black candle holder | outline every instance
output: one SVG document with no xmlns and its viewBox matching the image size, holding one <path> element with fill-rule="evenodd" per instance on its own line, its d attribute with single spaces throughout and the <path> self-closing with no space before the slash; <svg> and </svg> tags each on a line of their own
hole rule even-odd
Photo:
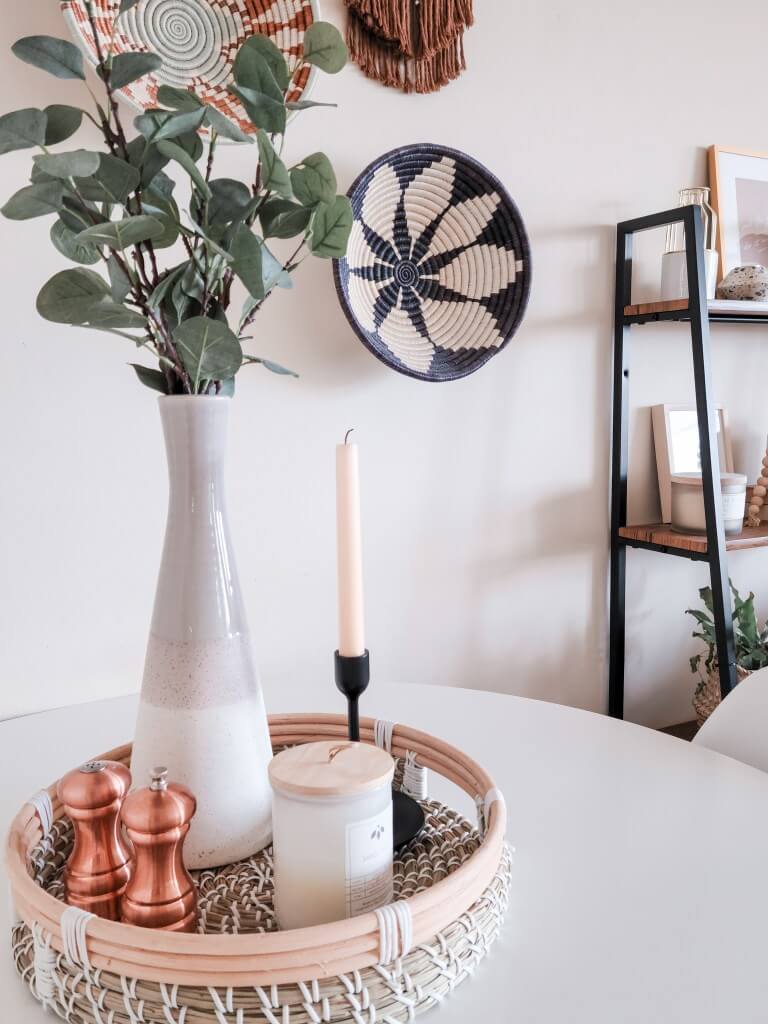
<svg viewBox="0 0 768 1024">
<path fill-rule="evenodd" d="M 334 653 L 336 687 L 346 696 L 348 707 L 348 731 L 349 739 L 356 742 L 360 740 L 358 699 L 366 690 L 370 681 L 370 660 L 367 648 L 362 655 L 356 656 L 342 656 L 338 650 Z M 425 819 L 424 811 L 418 802 L 400 790 L 393 790 L 393 843 L 395 851 L 409 842 L 420 832 L 424 825 Z"/>
</svg>

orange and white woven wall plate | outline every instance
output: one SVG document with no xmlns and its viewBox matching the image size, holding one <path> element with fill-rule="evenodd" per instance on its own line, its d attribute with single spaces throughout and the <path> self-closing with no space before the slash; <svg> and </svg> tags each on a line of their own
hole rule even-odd
<svg viewBox="0 0 768 1024">
<path fill-rule="evenodd" d="M 227 91 L 233 61 L 244 40 L 255 33 L 267 34 L 284 54 L 291 72 L 296 68 L 306 28 L 320 17 L 317 0 L 139 0 L 138 4 L 121 15 L 111 44 L 113 53 L 152 51 L 162 58 L 162 68 L 126 86 L 118 93 L 135 107 L 143 110 L 157 105 L 157 89 L 163 84 L 193 89 L 205 102 L 214 106 L 246 132 L 253 132 L 254 128 L 236 97 Z M 69 26 L 90 61 L 96 63 L 96 48 L 84 0 L 62 0 L 61 6 Z M 103 52 L 108 52 L 118 0 L 93 0 L 94 19 Z M 295 101 L 308 95 L 314 71 L 305 65 L 298 74 L 288 100 Z"/>
</svg>

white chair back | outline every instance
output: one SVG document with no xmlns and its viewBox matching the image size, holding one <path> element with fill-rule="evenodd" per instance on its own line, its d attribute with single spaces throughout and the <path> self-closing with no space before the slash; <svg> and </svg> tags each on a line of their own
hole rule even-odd
<svg viewBox="0 0 768 1024">
<path fill-rule="evenodd" d="M 768 772 L 768 668 L 763 668 L 746 677 L 711 714 L 694 738 L 694 742 L 764 771 Z"/>
</svg>

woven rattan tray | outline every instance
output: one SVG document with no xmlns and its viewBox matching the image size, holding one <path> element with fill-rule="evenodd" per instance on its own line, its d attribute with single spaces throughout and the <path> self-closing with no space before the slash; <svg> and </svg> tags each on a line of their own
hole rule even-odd
<svg viewBox="0 0 768 1024">
<path fill-rule="evenodd" d="M 395 894 L 409 925 L 385 937 L 383 915 L 372 913 L 322 926 L 285 932 L 277 931 L 272 907 L 271 854 L 268 850 L 238 864 L 197 873 L 201 934 L 193 935 L 142 929 L 96 918 L 85 919 L 63 903 L 61 875 L 72 841 L 71 826 L 57 800 L 55 783 L 24 806 L 12 824 L 5 856 L 17 918 L 13 933 L 13 952 L 17 970 L 36 998 L 72 1024 L 217 1024 L 353 1022 L 357 1024 L 407 1020 L 438 1002 L 471 973 L 497 936 L 507 902 L 511 858 L 504 843 L 505 805 L 488 774 L 462 752 L 422 732 L 399 725 L 387 729 L 369 719 L 361 722 L 361 739 L 372 743 L 376 735 L 400 761 L 399 779 L 404 759 L 445 776 L 474 798 L 478 808 L 478 827 L 437 801 L 423 800 L 427 822 L 423 833 L 396 856 Z M 274 747 L 346 734 L 343 716 L 285 715 L 269 719 Z M 130 763 L 129 745 L 101 756 Z M 393 949 L 396 954 L 383 962 L 382 951 Z"/>
</svg>

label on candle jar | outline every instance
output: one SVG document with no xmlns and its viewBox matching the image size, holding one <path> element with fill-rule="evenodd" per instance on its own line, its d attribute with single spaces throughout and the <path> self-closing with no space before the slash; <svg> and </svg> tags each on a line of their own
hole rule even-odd
<svg viewBox="0 0 768 1024">
<path fill-rule="evenodd" d="M 354 916 L 371 911 L 392 902 L 393 896 L 393 880 L 392 865 L 393 859 L 392 808 L 389 804 L 378 815 L 346 826 L 346 906 L 347 916 Z"/>
</svg>

